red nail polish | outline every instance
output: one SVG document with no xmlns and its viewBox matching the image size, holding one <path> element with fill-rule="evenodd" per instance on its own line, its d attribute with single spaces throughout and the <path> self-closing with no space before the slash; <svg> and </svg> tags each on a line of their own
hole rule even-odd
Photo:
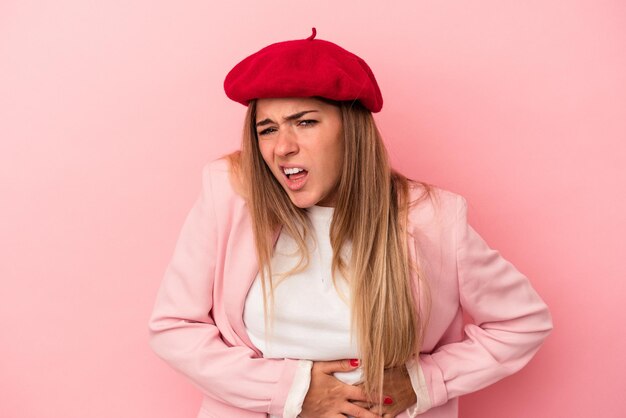
<svg viewBox="0 0 626 418">
<path fill-rule="evenodd" d="M 358 367 L 359 365 L 359 360 L 357 359 L 351 359 L 350 361 L 350 365 L 354 367 Z"/>
<path fill-rule="evenodd" d="M 383 402 L 385 405 L 389 405 L 393 404 L 393 399 L 391 397 L 387 396 L 385 397 L 384 398 Z"/>
</svg>

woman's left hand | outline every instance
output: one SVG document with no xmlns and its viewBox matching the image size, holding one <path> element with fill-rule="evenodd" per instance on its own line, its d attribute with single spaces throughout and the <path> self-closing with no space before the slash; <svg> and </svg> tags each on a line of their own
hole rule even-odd
<svg viewBox="0 0 626 418">
<path fill-rule="evenodd" d="M 414 390 L 406 367 L 404 365 L 396 368 L 385 369 L 383 384 L 383 399 L 390 398 L 391 404 L 376 404 L 372 405 L 364 402 L 353 402 L 361 407 L 367 407 L 373 412 L 381 415 L 385 418 L 392 418 L 403 412 L 417 402 L 417 398 Z"/>
</svg>

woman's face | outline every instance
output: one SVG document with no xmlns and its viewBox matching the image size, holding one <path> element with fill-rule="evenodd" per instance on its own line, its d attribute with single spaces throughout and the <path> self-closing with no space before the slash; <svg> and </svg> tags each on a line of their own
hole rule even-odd
<svg viewBox="0 0 626 418">
<path fill-rule="evenodd" d="M 343 144 L 342 119 L 340 108 L 313 98 L 265 98 L 257 100 L 256 117 L 256 128 L 259 147 L 264 160 L 276 178 L 285 190 L 293 203 L 300 208 L 306 208 L 314 205 L 327 206 L 335 206 L 337 185 L 340 177 L 344 149 Z"/>
</svg>

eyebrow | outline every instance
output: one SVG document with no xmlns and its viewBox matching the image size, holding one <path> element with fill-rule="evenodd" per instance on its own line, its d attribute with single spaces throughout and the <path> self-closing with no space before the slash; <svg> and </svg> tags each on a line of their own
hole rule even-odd
<svg viewBox="0 0 626 418">
<path fill-rule="evenodd" d="M 284 117 L 283 116 L 284 121 L 288 121 L 297 119 L 308 113 L 313 112 L 317 112 L 317 110 L 306 110 Z M 257 127 L 266 125 L 271 123 L 275 123 L 274 121 L 268 118 L 256 123 Z"/>
</svg>

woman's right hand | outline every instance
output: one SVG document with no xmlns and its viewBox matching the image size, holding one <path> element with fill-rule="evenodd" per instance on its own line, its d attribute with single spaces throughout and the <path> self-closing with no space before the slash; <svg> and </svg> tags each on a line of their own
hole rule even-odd
<svg viewBox="0 0 626 418">
<path fill-rule="evenodd" d="M 348 416 L 363 418 L 379 418 L 381 416 L 351 402 L 352 401 L 360 401 L 367 402 L 367 398 L 361 387 L 345 384 L 332 375 L 336 372 L 347 372 L 355 370 L 358 366 L 351 365 L 351 360 L 339 360 L 335 361 L 317 361 L 313 362 L 309 389 L 304 399 L 301 412 L 299 416 L 303 418 L 344 418 Z"/>
</svg>

